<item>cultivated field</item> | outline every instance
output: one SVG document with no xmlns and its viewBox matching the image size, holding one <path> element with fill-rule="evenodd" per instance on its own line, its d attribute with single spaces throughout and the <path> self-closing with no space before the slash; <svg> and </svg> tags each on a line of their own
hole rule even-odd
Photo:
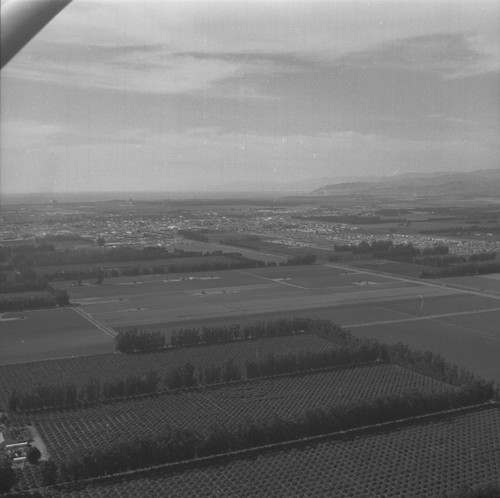
<svg viewBox="0 0 500 498">
<path fill-rule="evenodd" d="M 440 354 L 448 360 L 467 368 L 476 374 L 500 383 L 500 326 L 500 311 L 476 313 L 468 315 L 460 315 L 449 317 L 407 321 L 351 327 L 351 332 L 358 336 L 373 338 L 391 344 L 400 342 L 409 345 L 412 349 L 421 350 L 429 350 Z"/>
<path fill-rule="evenodd" d="M 441 280 L 418 280 L 340 264 L 297 266 L 104 279 L 103 285 L 73 286 L 71 282 L 58 282 L 57 286 L 68 290 L 71 301 L 105 329 L 109 326 L 118 331 L 139 328 L 163 331 L 168 339 L 175 328 L 249 323 L 258 319 L 269 320 L 293 315 L 328 319 L 358 334 L 391 342 L 405 342 L 420 350 L 435 350 L 447 358 L 478 373 L 500 381 L 496 358 L 500 357 L 498 330 L 500 303 L 500 279 L 495 275 Z M 100 338 L 103 348 L 79 349 L 83 335 L 68 336 L 77 346 L 73 353 L 70 342 L 63 342 L 69 355 L 112 350 L 111 342 L 104 333 Z M 41 359 L 39 348 L 28 348 L 24 343 L 16 342 L 16 357 L 12 352 L 8 362 Z M 61 356 L 61 341 L 55 339 L 51 331 L 38 331 L 36 337 L 58 346 L 42 357 L 49 358 Z M 2 322 L 2 330 L 28 326 L 29 320 Z M 93 325 L 82 322 L 99 336 Z M 0 361 L 7 362 L 5 355 L 0 353 Z M 67 312 L 74 318 L 81 320 L 75 313 Z M 58 324 L 60 331 L 66 322 Z"/>
<path fill-rule="evenodd" d="M 163 469 L 143 474 L 71 486 L 51 491 L 48 496 L 83 498 L 121 497 L 126 496 L 132 498 L 173 496 L 194 497 L 293 497 L 340 497 L 372 498 L 377 496 L 391 498 L 439 498 L 458 491 L 462 488 L 500 481 L 498 470 L 500 466 L 500 408 L 493 407 L 417 423 L 404 425 L 376 432 L 354 432 L 317 443 L 301 444 L 256 455 L 242 457 L 188 469 L 169 470 Z"/>
<path fill-rule="evenodd" d="M 271 422 L 276 416 L 288 420 L 295 420 L 309 410 L 345 405 L 357 401 L 365 401 L 393 394 L 399 395 L 416 391 L 423 393 L 443 393 L 455 389 L 450 386 L 413 372 L 388 364 L 348 368 L 306 375 L 286 376 L 221 386 L 213 389 L 176 393 L 168 393 L 95 407 L 38 413 L 22 416 L 13 415 L 14 422 L 27 425 L 31 423 L 37 428 L 53 460 L 61 462 L 86 449 L 105 448 L 122 440 L 159 436 L 171 427 L 194 430 L 203 435 L 207 434 L 215 423 L 233 429 L 249 420 Z"/>
<path fill-rule="evenodd" d="M 130 355 L 120 354 L 105 354 L 55 360 L 37 361 L 24 364 L 0 365 L 0 409 L 7 409 L 9 396 L 14 389 L 20 391 L 30 391 L 34 386 L 34 381 L 43 385 L 58 385 L 66 383 L 81 386 L 87 383 L 90 378 L 96 378 L 103 382 L 123 378 L 129 375 L 143 376 L 148 370 L 155 370 L 163 379 L 169 370 L 190 363 L 203 369 L 212 365 L 219 365 L 231 358 L 243 372 L 246 360 L 258 360 L 271 354 L 295 354 L 333 350 L 335 345 L 314 335 L 298 334 L 282 337 L 275 337 L 213 345 L 190 347 L 145 354 Z"/>
<path fill-rule="evenodd" d="M 5 319 L 0 321 L 0 365 L 4 364 L 63 357 L 114 351 L 113 339 L 77 313 L 71 308 L 55 308 L 51 309 L 33 310 L 4 314 L 4 316 L 16 315 L 16 319 Z"/>
<path fill-rule="evenodd" d="M 165 325 L 184 321 L 255 315 L 279 311 L 290 313 L 300 309 L 302 314 L 309 309 L 355 304 L 364 304 L 378 300 L 392 300 L 422 295 L 429 296 L 452 294 L 457 292 L 440 286 L 421 286 L 413 282 L 404 282 L 383 276 L 343 270 L 331 267 L 314 265 L 310 266 L 239 270 L 177 275 L 173 276 L 141 277 L 106 281 L 100 286 L 67 287 L 72 302 L 81 304 L 85 310 L 101 321 L 115 327 L 153 327 L 165 329 Z"/>
<path fill-rule="evenodd" d="M 500 274 L 490 274 L 488 275 L 467 276 L 461 277 L 453 277 L 438 279 L 436 280 L 447 285 L 456 286 L 473 289 L 477 291 L 485 291 L 500 295 Z"/>
</svg>

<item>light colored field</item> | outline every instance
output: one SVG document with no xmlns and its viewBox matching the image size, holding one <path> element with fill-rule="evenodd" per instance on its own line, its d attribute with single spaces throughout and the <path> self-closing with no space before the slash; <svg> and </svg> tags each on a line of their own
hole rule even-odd
<svg viewBox="0 0 500 498">
<path fill-rule="evenodd" d="M 4 364 L 71 356 L 76 356 L 101 352 L 109 352 L 114 350 L 114 343 L 112 339 L 71 308 L 57 308 L 51 309 L 24 311 L 20 314 L 25 318 L 17 320 L 2 321 L 0 332 L 0 364 Z"/>
<path fill-rule="evenodd" d="M 480 291 L 485 291 L 500 295 L 500 274 L 498 274 L 456 277 L 437 279 L 437 281 L 453 286 L 458 286 L 472 289 Z"/>
<path fill-rule="evenodd" d="M 449 296 L 455 298 L 459 291 L 440 285 L 430 285 L 405 279 L 394 279 L 364 271 L 357 271 L 331 266 L 312 265 L 308 266 L 239 270 L 177 275 L 172 279 L 164 276 L 109 279 L 100 286 L 67 287 L 72 302 L 79 304 L 97 319 L 114 327 L 142 327 L 216 318 L 235 318 L 247 315 L 258 315 L 279 312 L 295 312 L 299 310 L 305 315 L 309 309 L 343 307 L 355 304 L 361 306 L 404 300 L 410 308 L 421 307 L 421 301 L 440 296 Z M 378 311 L 376 319 L 390 320 L 398 317 L 399 308 L 382 312 Z M 367 316 L 358 316 L 346 323 L 357 323 L 373 319 L 373 308 Z"/>
<path fill-rule="evenodd" d="M 500 310 L 481 312 L 420 320 L 402 321 L 395 323 L 382 323 L 352 328 L 351 332 L 358 336 L 373 338 L 392 344 L 400 342 L 407 345 L 416 350 L 437 352 L 446 359 L 461 366 L 465 367 L 488 380 L 493 380 L 500 383 Z"/>
<path fill-rule="evenodd" d="M 185 320 L 238 316 L 247 314 L 256 315 L 270 312 L 304 310 L 321 307 L 330 307 L 414 298 L 448 295 L 457 292 L 440 286 L 421 286 L 413 282 L 404 282 L 383 277 L 351 272 L 347 274 L 334 268 L 315 266 L 305 267 L 273 268 L 264 269 L 223 271 L 212 274 L 213 279 L 199 281 L 199 275 L 180 275 L 174 282 L 159 278 L 153 279 L 115 282 L 105 282 L 102 286 L 69 288 L 71 300 L 82 305 L 85 310 L 101 321 L 115 327 L 163 324 Z M 95 300 L 96 294 L 102 296 L 101 300 Z"/>
<path fill-rule="evenodd" d="M 169 335 L 174 328 L 239 323 L 290 316 L 308 316 L 330 320 L 360 334 L 373 335 L 389 342 L 405 342 L 419 349 L 427 349 L 449 354 L 448 358 L 490 377 L 500 378 L 495 366 L 498 362 L 490 350 L 491 333 L 500 321 L 493 311 L 500 308 L 500 297 L 495 294 L 458 286 L 430 280 L 416 280 L 400 276 L 390 276 L 366 269 L 356 269 L 337 264 L 283 267 L 105 279 L 102 285 L 88 285 L 73 287 L 70 283 L 58 282 L 57 286 L 67 289 L 73 302 L 101 324 L 101 330 L 109 326 L 119 330 L 127 330 L 134 327 L 159 330 Z M 110 351 L 113 346 L 101 332 L 95 332 L 105 344 L 99 351 Z M 64 335 L 75 343 L 78 351 L 83 335 Z M 469 337 L 474 358 L 466 362 Z M 61 356 L 57 348 L 43 357 Z M 472 276 L 498 285 L 498 280 Z M 469 328 L 467 334 L 459 327 L 466 323 Z M 494 344 L 493 350 L 500 358 L 500 353 Z M 84 321 L 86 327 L 95 330 L 91 324 Z M 56 342 L 48 330 L 49 341 Z M 483 363 L 480 355 L 485 350 Z"/>
</svg>

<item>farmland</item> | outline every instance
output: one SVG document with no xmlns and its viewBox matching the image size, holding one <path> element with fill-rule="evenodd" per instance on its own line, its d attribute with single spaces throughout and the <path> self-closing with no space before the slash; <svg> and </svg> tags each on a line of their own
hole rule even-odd
<svg viewBox="0 0 500 498">
<path fill-rule="evenodd" d="M 113 351 L 114 345 L 112 338 L 105 334 L 94 325 L 70 308 L 56 308 L 52 309 L 31 310 L 16 313 L 15 319 L 5 319 L 0 321 L 1 333 L 0 364 L 16 363 L 26 361 L 90 354 Z M 4 317 L 12 314 L 3 314 Z"/>
<path fill-rule="evenodd" d="M 469 368 L 477 374 L 500 383 L 500 366 L 498 361 L 500 349 L 500 311 L 477 313 L 452 317 L 434 318 L 423 321 L 402 321 L 354 327 L 352 331 L 355 335 L 377 339 L 389 343 L 403 342 L 418 350 L 431 350 L 441 354 L 449 360 Z"/>
<path fill-rule="evenodd" d="M 0 411 L 9 410 L 9 422 L 32 433 L 56 469 L 55 486 L 41 490 L 48 496 L 195 496 L 439 496 L 461 487 L 498 481 L 499 411 L 493 384 L 474 380 L 471 375 L 430 354 L 415 353 L 402 346 L 389 347 L 357 339 L 366 338 L 408 344 L 417 350 L 437 352 L 489 380 L 500 381 L 499 358 L 500 281 L 496 276 L 427 280 L 417 279 L 421 267 L 394 261 L 331 261 L 334 234 L 340 235 L 344 228 L 298 221 L 286 210 L 258 210 L 251 217 L 244 211 L 219 213 L 191 210 L 166 214 L 162 203 L 154 220 L 147 221 L 137 214 L 92 220 L 88 231 L 106 239 L 104 247 L 91 250 L 107 251 L 113 242 L 135 254 L 155 254 L 151 259 L 115 258 L 93 265 L 66 254 L 68 265 L 59 265 L 56 252 L 47 260 L 54 266 L 38 267 L 39 273 L 69 269 L 72 279 L 50 282 L 54 288 L 68 292 L 72 306 L 36 311 L 21 310 L 3 315 L 0 360 Z M 159 259 L 155 255 L 174 249 L 235 251 L 279 266 L 147 275 L 138 268 L 216 260 L 223 255 Z M 301 325 L 285 332 L 291 335 L 260 338 L 230 332 L 246 325 L 293 316 L 330 320 L 353 333 L 345 343 L 319 329 L 306 334 Z M 114 335 L 136 328 L 135 337 L 156 337 L 172 347 L 143 354 L 133 347 L 114 352 Z M 181 239 L 183 230 L 227 223 L 233 215 L 245 225 L 245 233 L 234 227 L 210 232 L 209 243 Z M 16 490 L 34 489 L 43 482 L 44 463 L 17 471 L 20 478 Z M 281 265 L 288 256 L 310 253 L 318 255 L 317 263 L 303 266 Z M 120 272 L 76 278 L 87 267 L 128 269 L 133 276 L 117 276 Z M 349 243 L 362 241 L 357 229 L 345 228 Z M 221 245 L 225 243 L 255 243 L 260 250 Z M 132 390 L 135 381 L 150 382 L 151 390 Z M 343 363 L 322 363 L 322 358 L 349 358 Z M 229 336 L 214 333 L 215 326 L 228 326 Z M 132 473 L 121 478 L 103 476 L 128 470 Z M 211 335 L 185 329 L 211 327 Z M 60 484 L 100 476 L 101 481 Z M 382 225 L 368 227 L 367 234 L 388 228 Z M 161 472 L 146 467 L 165 464 Z M 263 232 L 250 236 L 259 225 Z"/>
<path fill-rule="evenodd" d="M 109 324 L 117 330 L 127 330 L 133 327 L 160 330 L 168 336 L 176 328 L 186 326 L 192 327 L 249 322 L 259 318 L 268 320 L 292 314 L 328 319 L 353 330 L 357 334 L 381 339 L 392 343 L 402 341 L 422 350 L 436 350 L 452 361 L 500 381 L 496 358 L 500 353 L 497 327 L 500 302 L 495 292 L 498 288 L 498 280 L 491 277 L 466 277 L 448 282 L 422 281 L 343 265 L 329 264 L 300 267 L 283 267 L 185 274 L 170 276 L 145 276 L 110 280 L 99 286 L 66 287 L 72 300 L 100 321 Z M 460 285 L 479 278 L 490 284 L 489 292 Z M 462 347 L 463 343 L 469 345 L 465 351 Z"/>
<path fill-rule="evenodd" d="M 341 265 L 317 265 L 160 275 L 148 275 L 107 279 L 100 285 L 75 285 L 69 282 L 58 282 L 57 287 L 68 291 L 71 301 L 104 328 L 111 327 L 118 331 L 135 327 L 165 332 L 167 339 L 175 328 L 249 323 L 257 319 L 270 320 L 291 315 L 327 319 L 351 329 L 357 335 L 377 338 L 392 343 L 402 341 L 418 349 L 438 351 L 447 358 L 490 378 L 500 381 L 496 358 L 500 353 L 497 327 L 500 302 L 495 292 L 499 281 L 492 277 L 466 277 L 448 282 L 424 281 Z M 62 357 L 110 351 L 114 348 L 110 338 L 70 310 L 37 311 L 39 322 L 27 320 L 2 322 L 4 348 L 0 354 L 1 363 Z M 23 342 L 18 331 L 35 324 L 43 324 L 45 316 L 60 317 L 58 321 L 30 336 L 55 347 L 44 347 L 44 352 Z M 67 327 L 73 323 L 93 331 L 91 335 L 76 332 L 70 336 Z M 480 279 L 490 284 L 491 291 L 482 291 L 466 279 Z M 90 336 L 97 341 L 83 347 Z"/>
<path fill-rule="evenodd" d="M 163 331 L 168 338 L 175 328 L 239 323 L 243 324 L 258 319 L 270 320 L 292 314 L 328 319 L 353 330 L 357 334 L 394 342 L 402 341 L 424 350 L 434 348 L 449 359 L 500 381 L 500 376 L 489 359 L 500 353 L 495 327 L 500 301 L 495 293 L 499 281 L 492 276 L 467 277 L 440 282 L 415 280 L 351 266 L 332 264 L 318 265 L 299 266 L 161 275 L 147 275 L 106 279 L 102 285 L 88 284 L 77 286 L 70 282 L 57 282 L 56 287 L 68 291 L 71 301 L 99 323 L 119 331 L 135 327 Z M 60 336 L 55 331 L 65 329 L 75 320 L 86 328 L 94 331 L 92 337 L 99 337 L 100 350 L 91 343 L 88 349 L 82 347 L 84 335 L 64 335 L 65 354 L 72 356 L 112 350 L 111 339 L 71 311 L 47 310 L 47 316 L 62 317 L 43 332 L 47 344 L 54 343 L 54 348 L 45 348 L 44 356 L 37 347 L 30 348 L 29 343 L 17 341 L 20 336 L 18 331 L 29 326 L 30 320 L 2 322 L 4 348 L 0 354 L 1 363 L 62 357 Z M 470 345 L 469 354 L 461 352 L 456 337 Z M 41 324 L 45 319 L 44 311 L 37 311 Z M 454 314 L 461 323 L 452 323 Z M 36 338 L 43 338 L 39 329 Z M 461 327 L 466 322 L 468 329 Z"/>
<path fill-rule="evenodd" d="M 376 431 L 356 431 L 314 443 L 304 443 L 247 456 L 236 456 L 214 463 L 201 464 L 193 468 L 163 469 L 140 474 L 79 485 L 67 485 L 59 489 L 52 489 L 47 496 L 56 497 L 71 496 L 75 498 L 120 496 L 141 497 L 145 495 L 153 497 L 170 496 L 197 497 L 225 496 L 229 497 L 252 496 L 356 497 L 369 498 L 384 496 L 393 498 L 442 497 L 459 491 L 465 486 L 469 487 L 491 482 L 499 483 L 498 470 L 500 466 L 500 408 L 492 407 L 420 422 L 410 423 Z"/>
<path fill-rule="evenodd" d="M 346 272 L 333 268 L 313 265 L 305 267 L 289 267 L 213 272 L 208 273 L 180 274 L 172 278 L 159 277 L 112 280 L 100 286 L 67 287 L 72 302 L 81 304 L 83 308 L 98 319 L 115 327 L 137 326 L 142 327 L 158 327 L 162 324 L 199 319 L 251 315 L 280 311 L 284 312 L 362 303 L 368 301 L 398 299 L 420 295 L 433 296 L 453 294 L 457 291 L 436 286 L 432 287 L 394 280 L 384 276 L 366 275 L 362 272 Z"/>
<path fill-rule="evenodd" d="M 253 382 L 224 386 L 214 389 L 156 396 L 119 402 L 104 406 L 29 415 L 25 422 L 35 424 L 55 463 L 70 459 L 76 452 L 99 447 L 105 448 L 110 443 L 115 444 L 123 440 L 160 435 L 170 427 L 194 430 L 205 435 L 215 423 L 230 428 L 235 428 L 247 420 L 270 421 L 276 416 L 293 421 L 307 410 L 332 406 L 340 406 L 357 401 L 368 401 L 378 397 L 416 391 L 428 393 L 440 393 L 451 391 L 451 387 L 418 374 L 390 365 L 374 365 L 303 375 L 272 378 Z M 23 421 L 22 415 L 17 422 L 18 423 Z"/>
<path fill-rule="evenodd" d="M 479 291 L 485 291 L 500 295 L 500 274 L 492 274 L 490 275 L 472 276 L 438 279 L 438 281 L 449 285 L 461 286 L 461 287 L 473 289 Z"/>
<path fill-rule="evenodd" d="M 258 359 L 271 354 L 294 354 L 324 351 L 336 347 L 331 343 L 312 335 L 301 334 L 292 336 L 264 338 L 255 340 L 177 349 L 138 355 L 108 354 L 93 355 L 71 358 L 4 365 L 0 365 L 0 407 L 6 409 L 9 395 L 13 389 L 27 390 L 32 388 L 34 379 L 44 385 L 67 383 L 83 385 L 92 377 L 104 380 L 112 380 L 129 375 L 143 375 L 149 370 L 156 370 L 163 379 L 169 369 L 178 367 L 188 362 L 201 368 L 205 368 L 215 364 L 219 364 L 228 359 L 232 359 L 241 369 L 247 359 Z"/>
<path fill-rule="evenodd" d="M 314 435 L 319 436 L 341 430 L 438 411 L 490 399 L 493 391 L 484 384 L 472 383 L 469 376 L 462 377 L 438 358 L 414 354 L 403 348 L 384 349 L 384 354 L 378 345 L 374 350 L 381 357 L 376 362 L 222 383 L 207 387 L 201 386 L 115 400 L 111 402 L 26 413 L 14 411 L 10 413 L 10 422 L 17 427 L 32 426 L 37 432 L 45 454 L 58 469 L 58 482 L 140 467 L 148 464 L 172 462 L 204 456 L 228 452 L 231 448 L 243 450 L 271 442 L 279 443 Z M 107 376 L 138 374 L 157 366 L 162 376 L 170 368 L 187 360 L 197 369 L 232 358 L 239 366 L 247 360 L 272 353 L 280 355 L 296 352 L 322 352 L 326 348 L 339 347 L 314 335 L 301 333 L 287 336 L 183 348 L 147 354 L 123 355 L 101 355 L 1 367 L 5 390 L 21 388 L 21 382 L 16 382 L 21 367 L 32 367 L 30 374 L 42 382 L 58 384 L 59 375 L 68 386 L 76 381 L 83 382 L 82 373 L 105 380 Z M 20 473 L 20 489 L 39 485 L 41 477 L 29 469 Z M 423 367 L 429 376 L 386 362 L 382 358 L 407 361 L 417 369 Z M 196 461 L 183 468 L 187 479 L 201 465 Z M 347 482 L 352 486 L 362 471 L 358 464 Z M 351 347 L 361 342 L 339 331 Z M 386 429 L 373 427 L 373 434 L 383 438 Z M 451 375 L 449 384 L 436 379 L 447 372 Z M 262 448 L 257 459 L 268 457 L 270 451 Z M 137 458 L 137 451 L 147 451 L 147 460 Z M 370 438 L 372 434 L 361 432 L 359 438 Z M 343 443 L 350 433 L 343 433 L 339 441 Z M 470 474 L 466 481 L 469 485 L 476 476 Z M 57 496 L 57 488 L 51 488 L 48 493 Z M 117 460 L 117 451 L 128 457 Z M 391 437 L 399 432 L 396 424 Z M 481 484 L 490 477 L 483 474 Z M 408 419 L 406 427 L 416 423 Z M 101 465 L 111 465 L 108 472 Z M 492 459 L 487 455 L 488 466 Z M 232 465 L 239 460 L 232 458 Z"/>
</svg>

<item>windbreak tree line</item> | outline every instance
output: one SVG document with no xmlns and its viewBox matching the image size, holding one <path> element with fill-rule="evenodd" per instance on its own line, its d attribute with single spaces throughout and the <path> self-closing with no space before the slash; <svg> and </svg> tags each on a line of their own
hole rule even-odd
<svg viewBox="0 0 500 498">
<path fill-rule="evenodd" d="M 376 258 L 390 259 L 395 258 L 403 258 L 414 257 L 423 255 L 427 256 L 440 254 L 443 255 L 448 254 L 449 250 L 448 246 L 437 244 L 431 247 L 421 250 L 413 246 L 413 243 L 400 244 L 396 244 L 391 240 L 375 240 L 368 242 L 363 240 L 358 244 L 354 244 L 334 245 L 335 252 L 350 252 L 354 254 L 369 254 Z"/>
<path fill-rule="evenodd" d="M 195 263 L 173 263 L 168 268 L 168 273 L 204 272 L 205 271 L 220 271 L 232 269 L 255 268 L 260 268 L 277 265 L 274 263 L 266 263 L 265 261 L 246 258 L 237 253 L 226 253 L 223 260 L 211 261 L 203 261 Z"/>
<path fill-rule="evenodd" d="M 205 367 L 197 367 L 188 362 L 168 370 L 163 379 L 159 373 L 151 370 L 140 376 L 128 376 L 104 382 L 91 377 L 86 384 L 78 386 L 69 382 L 60 385 L 38 386 L 31 391 L 23 392 L 14 390 L 9 397 L 9 410 L 22 411 L 66 407 L 82 404 L 97 403 L 123 397 L 171 390 L 209 386 L 221 383 L 251 379 L 373 362 L 383 362 L 394 364 L 456 387 L 488 392 L 491 398 L 497 393 L 495 385 L 475 378 L 470 372 L 451 363 L 434 353 L 413 351 L 403 344 L 387 345 L 374 340 L 358 338 L 330 321 L 305 318 L 279 319 L 273 322 L 261 322 L 243 327 L 207 328 L 205 338 L 212 342 L 199 342 L 202 336 L 199 329 L 184 329 L 182 335 L 193 339 L 186 346 L 220 343 L 244 338 L 251 339 L 306 332 L 323 338 L 337 345 L 334 350 L 281 355 L 271 353 L 257 360 L 247 360 L 243 365 L 230 357 L 223 362 Z M 132 332 L 120 336 L 131 350 L 138 352 L 142 340 L 145 347 L 153 351 L 154 342 L 163 343 L 164 336 L 158 332 Z M 164 360 L 168 361 L 168 353 Z"/>
<path fill-rule="evenodd" d="M 137 352 L 142 353 L 157 351 L 165 348 L 166 344 L 165 336 L 160 331 L 151 331 L 135 329 L 119 333 L 115 338 L 116 350 L 123 353 L 129 354 Z"/>
<path fill-rule="evenodd" d="M 31 266 L 56 266 L 68 264 L 95 264 L 118 261 L 165 259 L 183 257 L 195 257 L 203 255 L 203 251 L 187 251 L 180 249 L 168 250 L 164 247 L 158 246 L 149 246 L 141 248 L 137 248 L 129 246 L 121 246 L 119 247 L 105 248 L 65 249 L 54 251 L 46 251 L 30 253 L 21 253 L 13 257 L 13 261 L 16 266 L 20 264 L 28 264 Z"/>
<path fill-rule="evenodd" d="M 448 277 L 472 275 L 478 275 L 496 273 L 500 272 L 500 263 L 490 262 L 481 264 L 476 262 L 471 263 L 465 263 L 460 265 L 448 266 L 433 271 L 423 270 L 420 275 L 421 278 L 433 278 Z"/>
<path fill-rule="evenodd" d="M 30 309 L 48 308 L 52 308 L 56 306 L 57 302 L 55 297 L 45 291 L 36 291 L 34 292 L 21 292 L 0 294 L 0 312 L 13 311 L 18 311 Z"/>
<path fill-rule="evenodd" d="M 340 327 L 328 321 L 313 320 L 308 318 L 292 317 L 294 318 L 283 318 L 272 321 L 259 321 L 249 325 L 245 325 L 235 324 L 227 326 L 222 326 L 195 328 L 183 328 L 174 330 L 171 336 L 170 343 L 171 347 L 176 347 L 195 346 L 205 344 L 217 344 L 230 342 L 240 340 L 247 340 L 290 335 L 298 333 L 317 333 L 325 327 L 333 334 L 338 334 L 342 335 L 344 332 Z"/>
<path fill-rule="evenodd" d="M 45 290 L 47 284 L 47 280 L 42 279 L 32 280 L 16 280 L 8 281 L 5 272 L 0 272 L 0 294 L 7 293 L 32 292 L 41 291 Z"/>
<path fill-rule="evenodd" d="M 49 279 L 44 276 L 40 276 L 31 265 L 23 260 L 16 268 L 15 277 L 11 278 L 14 273 L 14 268 L 11 263 L 9 270 L 11 279 L 8 272 L 0 271 L 0 311 L 15 311 L 27 309 L 45 308 L 49 308 L 57 306 L 65 306 L 69 304 L 69 295 L 65 290 L 53 288 L 49 283 Z"/>
<path fill-rule="evenodd" d="M 46 386 L 40 385 L 31 390 L 26 392 L 15 390 L 10 393 L 8 404 L 9 410 L 19 412 L 52 408 L 64 408 L 74 406 L 91 404 L 112 399 L 143 394 L 149 394 L 157 391 L 161 380 L 157 372 L 150 370 L 142 376 L 129 375 L 123 378 L 102 382 L 97 378 L 91 377 L 85 384 L 77 385 L 73 383 L 55 384 Z"/>
<path fill-rule="evenodd" d="M 124 276 L 133 276 L 178 273 L 212 271 L 220 271 L 232 269 L 252 268 L 275 267 L 278 263 L 246 258 L 239 253 L 223 253 L 219 251 L 210 253 L 194 252 L 174 255 L 163 259 L 166 264 L 158 264 L 159 259 L 154 259 L 155 265 L 141 265 L 120 267 L 116 260 L 110 261 L 116 268 L 106 268 L 106 262 L 89 262 L 96 267 L 81 269 L 73 269 L 69 263 L 56 271 L 48 272 L 43 272 L 42 277 L 45 281 L 97 279 L 100 271 L 104 277 L 109 278 Z M 286 264 L 309 264 L 299 260 Z M 200 261 L 200 258 L 208 258 L 217 257 L 211 260 L 207 259 Z M 194 261 L 185 261 L 189 257 Z M 181 258 L 183 262 L 174 262 Z M 132 261 L 140 261 L 136 259 Z"/>
<path fill-rule="evenodd" d="M 500 271 L 500 263 L 493 262 L 496 258 L 496 252 L 485 252 L 469 255 L 449 254 L 449 246 L 437 243 L 432 246 L 421 249 L 414 247 L 411 243 L 403 244 L 395 244 L 390 240 L 376 240 L 371 242 L 363 241 L 358 244 L 335 245 L 335 253 L 349 252 L 353 255 L 411 263 L 420 265 L 436 267 L 438 270 L 422 270 L 420 278 L 430 278 L 495 273 Z M 330 256 L 331 261 L 338 260 L 337 256 Z"/>
<path fill-rule="evenodd" d="M 44 272 L 42 277 L 48 281 L 73 280 L 89 280 L 98 279 L 100 274 L 106 278 L 113 278 L 123 276 L 160 275 L 172 273 L 180 273 L 210 271 L 217 271 L 233 269 L 250 268 L 257 268 L 276 265 L 274 263 L 268 264 L 260 260 L 249 259 L 242 257 L 238 254 L 224 254 L 219 256 L 216 260 L 207 260 L 203 261 L 195 260 L 199 255 L 193 256 L 194 261 L 190 262 L 185 261 L 185 256 L 180 256 L 184 261 L 183 263 L 173 263 L 162 265 L 157 264 L 150 266 L 131 266 L 112 268 L 99 268 L 101 267 L 74 270 L 70 267 L 49 273 Z M 214 255 L 207 253 L 205 254 L 200 254 L 200 257 L 209 257 Z M 171 261 L 173 258 L 164 261 Z"/>
<path fill-rule="evenodd" d="M 323 352 L 307 353 L 280 355 L 270 354 L 259 360 L 247 360 L 245 364 L 246 378 L 254 378 L 265 377 L 284 374 L 290 374 L 307 371 L 351 365 L 360 363 L 373 362 L 379 359 L 379 349 L 377 345 L 366 344 L 355 348 L 351 348 L 345 347 Z"/>
<path fill-rule="evenodd" d="M 238 425 L 227 425 L 215 422 L 207 434 L 202 435 L 193 429 L 169 428 L 162 433 L 154 436 L 108 444 L 106 447 L 88 450 L 57 466 L 57 471 L 62 481 L 77 481 L 82 479 L 155 465 L 175 462 L 267 445 L 274 444 L 356 428 L 474 404 L 487 400 L 491 393 L 486 389 L 482 390 L 467 386 L 463 388 L 443 394 L 436 394 L 412 392 L 399 395 L 389 395 L 372 400 L 355 402 L 343 405 L 309 410 L 294 419 L 279 417 L 269 420 L 260 420 L 248 419 Z"/>
<path fill-rule="evenodd" d="M 303 255 L 299 255 L 289 258 L 284 262 L 280 263 L 280 266 L 288 266 L 303 265 L 307 265 L 314 264 L 317 260 L 317 256 L 312 253 L 307 253 Z"/>
<path fill-rule="evenodd" d="M 51 308 L 58 306 L 65 306 L 69 304 L 69 296 L 66 290 L 59 289 L 55 289 L 48 285 L 47 285 L 45 290 L 7 293 L 0 293 L 0 312 L 28 310 L 28 309 Z"/>
</svg>

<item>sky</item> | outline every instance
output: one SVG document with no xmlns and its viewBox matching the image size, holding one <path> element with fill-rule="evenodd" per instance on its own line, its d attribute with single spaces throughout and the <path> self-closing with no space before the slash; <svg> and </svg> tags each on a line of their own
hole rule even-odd
<svg viewBox="0 0 500 498">
<path fill-rule="evenodd" d="M 500 1 L 443 0 L 258 1 L 74 0 L 1 70 L 1 191 L 7 193 L 38 192 L 117 192 L 234 190 L 286 186 L 294 189 L 336 179 L 417 172 L 467 171 L 500 167 Z"/>
</svg>

